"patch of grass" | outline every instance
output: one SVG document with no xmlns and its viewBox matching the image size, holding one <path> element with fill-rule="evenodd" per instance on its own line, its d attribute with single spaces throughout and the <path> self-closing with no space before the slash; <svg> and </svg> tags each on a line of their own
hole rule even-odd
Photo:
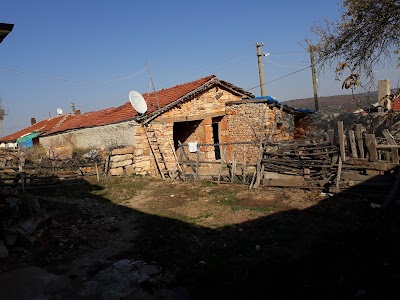
<svg viewBox="0 0 400 300">
<path fill-rule="evenodd" d="M 79 185 L 67 186 L 35 191 L 33 193 L 37 195 L 60 197 L 62 196 L 67 197 L 84 199 L 82 198 L 104 198 L 116 203 L 119 203 L 134 196 L 137 192 L 145 187 L 148 183 L 148 181 L 138 178 L 126 177 L 111 177 L 103 179 L 98 182 L 92 179 L 88 180 L 83 180 Z"/>
</svg>

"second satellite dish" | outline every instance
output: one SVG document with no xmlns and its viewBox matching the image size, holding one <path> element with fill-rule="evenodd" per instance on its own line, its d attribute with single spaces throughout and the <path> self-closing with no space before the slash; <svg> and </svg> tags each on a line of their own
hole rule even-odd
<svg viewBox="0 0 400 300">
<path fill-rule="evenodd" d="M 147 105 L 145 100 L 141 94 L 136 91 L 131 91 L 129 94 L 129 98 L 130 102 L 133 107 L 139 114 L 143 114 L 146 113 L 147 109 Z"/>
<path fill-rule="evenodd" d="M 60 115 L 64 112 L 63 111 L 61 108 L 57 108 L 57 110 L 56 110 L 58 114 L 59 115 Z"/>
</svg>

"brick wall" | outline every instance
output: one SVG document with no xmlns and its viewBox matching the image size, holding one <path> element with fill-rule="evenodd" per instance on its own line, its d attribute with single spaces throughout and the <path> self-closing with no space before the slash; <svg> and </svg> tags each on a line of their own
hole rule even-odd
<svg viewBox="0 0 400 300">
<path fill-rule="evenodd" d="M 392 107 L 393 111 L 395 111 L 400 112 L 400 97 L 399 97 L 395 99 L 394 99 Z"/>
</svg>

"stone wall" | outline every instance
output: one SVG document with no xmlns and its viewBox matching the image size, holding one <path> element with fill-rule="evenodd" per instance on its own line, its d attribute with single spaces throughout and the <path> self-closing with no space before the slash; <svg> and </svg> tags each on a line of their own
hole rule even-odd
<svg viewBox="0 0 400 300">
<path fill-rule="evenodd" d="M 125 122 L 114 124 L 74 130 L 69 132 L 56 134 L 48 136 L 40 137 L 40 144 L 47 149 L 54 148 L 68 147 L 81 148 L 102 149 L 113 148 L 117 146 L 134 145 L 135 143 L 135 121 L 129 121 Z"/>
<path fill-rule="evenodd" d="M 225 142 L 229 136 L 227 122 L 225 115 L 225 106 L 226 102 L 241 100 L 241 98 L 222 88 L 214 87 L 190 101 L 185 102 L 171 109 L 151 122 L 151 125 L 154 129 L 156 134 L 163 154 L 170 170 L 176 169 L 176 160 L 173 152 L 176 145 L 176 141 L 174 141 L 174 124 L 182 123 L 187 125 L 194 124 L 191 129 L 180 129 L 183 130 L 190 130 L 185 140 L 181 140 L 182 143 L 197 142 L 201 144 L 214 144 L 214 139 L 212 125 L 213 122 L 220 121 L 220 142 Z M 215 160 L 214 146 L 204 146 L 200 148 L 199 156 L 201 160 Z M 156 172 L 155 160 L 151 158 L 151 165 L 150 172 Z M 195 159 L 196 154 L 185 152 L 191 159 Z M 176 154 L 178 158 L 181 155 L 178 150 Z"/>
<path fill-rule="evenodd" d="M 242 101 L 241 103 L 227 105 L 226 109 L 228 129 L 228 138 L 230 143 L 251 142 L 260 142 L 260 140 L 275 141 L 286 141 L 294 139 L 294 119 L 293 115 L 286 113 L 275 107 L 271 108 L 265 103 L 258 103 Z M 248 162 L 256 162 L 259 155 L 259 145 L 246 146 L 246 154 Z M 237 150 L 239 162 L 243 154 L 244 150 L 243 146 L 237 146 Z M 235 145 L 228 146 L 228 157 L 232 159 Z M 264 117 L 264 123 L 261 123 Z"/>
</svg>

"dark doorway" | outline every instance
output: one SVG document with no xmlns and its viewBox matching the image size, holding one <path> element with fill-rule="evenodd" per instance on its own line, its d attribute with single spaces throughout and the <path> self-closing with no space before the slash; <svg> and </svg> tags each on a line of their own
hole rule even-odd
<svg viewBox="0 0 400 300">
<path fill-rule="evenodd" d="M 212 118 L 213 139 L 214 146 L 215 158 L 216 160 L 221 159 L 221 153 L 220 149 L 221 149 L 219 144 L 220 142 L 220 122 L 222 118 L 223 117 Z"/>
<path fill-rule="evenodd" d="M 179 147 L 178 141 L 180 141 L 182 144 L 186 142 L 188 138 L 194 134 L 197 128 L 201 122 L 201 120 L 197 120 L 195 121 L 179 122 L 175 122 L 173 128 L 173 137 L 175 150 L 177 150 Z M 197 140 L 195 137 L 193 140 Z"/>
</svg>

